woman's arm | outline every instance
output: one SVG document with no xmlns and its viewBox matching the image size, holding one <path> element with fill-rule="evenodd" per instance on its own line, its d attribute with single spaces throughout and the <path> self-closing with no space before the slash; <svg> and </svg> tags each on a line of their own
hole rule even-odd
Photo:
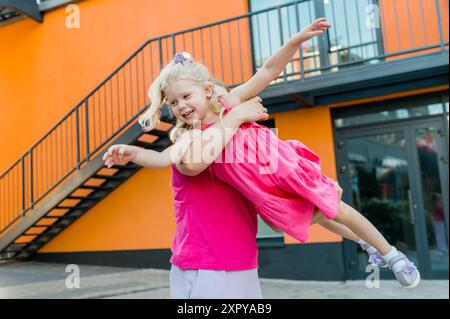
<svg viewBox="0 0 450 319">
<path fill-rule="evenodd" d="M 235 88 L 225 97 L 225 101 L 231 105 L 234 103 L 238 104 L 249 99 L 257 95 L 275 79 L 279 76 L 291 59 L 302 43 L 314 37 L 322 34 L 327 29 L 331 27 L 331 24 L 326 23 L 326 18 L 321 18 L 316 20 L 311 24 L 293 36 L 277 51 L 266 61 L 262 68 L 258 70 L 254 76 L 247 82 Z"/>
</svg>

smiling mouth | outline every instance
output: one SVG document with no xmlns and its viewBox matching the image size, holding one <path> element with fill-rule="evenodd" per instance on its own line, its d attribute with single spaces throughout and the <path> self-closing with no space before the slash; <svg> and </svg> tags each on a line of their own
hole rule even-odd
<svg viewBox="0 0 450 319">
<path fill-rule="evenodd" d="M 186 118 L 191 115 L 194 111 L 192 111 L 194 110 L 190 111 L 182 115 L 185 119 Z"/>
</svg>

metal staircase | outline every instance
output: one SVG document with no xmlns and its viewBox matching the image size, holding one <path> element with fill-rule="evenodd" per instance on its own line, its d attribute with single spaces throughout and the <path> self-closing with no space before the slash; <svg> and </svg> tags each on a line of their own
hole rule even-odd
<svg viewBox="0 0 450 319">
<path fill-rule="evenodd" d="M 123 165 L 115 165 L 110 168 L 104 167 L 101 157 L 103 153 L 98 155 L 82 168 L 78 172 L 76 176 L 62 185 L 42 204 L 37 207 L 0 238 L 0 259 L 10 259 L 25 260 L 34 254 L 42 247 L 74 222 L 140 169 L 140 167 L 131 162 Z M 112 143 L 129 144 L 158 151 L 165 149 L 170 143 L 167 130 L 154 130 L 144 134 L 137 122 L 127 130 Z M 167 123 L 166 127 L 170 129 L 171 125 Z"/>
</svg>

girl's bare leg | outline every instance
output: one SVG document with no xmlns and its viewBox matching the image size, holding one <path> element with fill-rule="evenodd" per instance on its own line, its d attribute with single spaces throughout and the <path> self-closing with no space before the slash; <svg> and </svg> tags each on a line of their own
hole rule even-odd
<svg viewBox="0 0 450 319">
<path fill-rule="evenodd" d="M 384 255 L 388 254 L 392 247 L 375 227 L 361 214 L 353 208 L 342 201 L 341 201 L 338 208 L 338 213 L 334 220 L 338 223 L 348 227 L 355 235 L 377 249 L 380 254 Z"/>
<path fill-rule="evenodd" d="M 357 242 L 361 239 L 346 226 L 339 223 L 333 220 L 328 220 L 316 206 L 315 208 L 311 223 L 312 224 L 318 223 L 319 224 L 330 231 L 339 235 L 347 239 Z M 340 200 L 342 196 L 343 190 L 340 186 L 336 180 L 334 184 L 339 196 Z"/>
<path fill-rule="evenodd" d="M 315 224 L 316 223 L 322 226 L 330 231 L 343 237 L 356 242 L 361 239 L 346 226 L 336 222 L 336 221 L 327 219 L 320 210 L 319 211 L 316 206 L 314 213 L 311 224 Z"/>
</svg>

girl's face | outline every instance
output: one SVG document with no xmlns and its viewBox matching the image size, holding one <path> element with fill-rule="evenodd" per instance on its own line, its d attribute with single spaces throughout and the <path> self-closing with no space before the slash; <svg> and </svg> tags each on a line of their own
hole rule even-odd
<svg viewBox="0 0 450 319">
<path fill-rule="evenodd" d="M 211 86 L 202 87 L 193 83 L 192 81 L 186 80 L 176 80 L 169 85 L 165 92 L 165 100 L 170 105 L 172 112 L 176 118 L 192 126 L 194 120 L 198 120 L 203 124 L 204 124 L 213 118 L 215 114 L 210 107 L 210 103 L 209 99 L 211 96 L 213 91 Z"/>
</svg>

